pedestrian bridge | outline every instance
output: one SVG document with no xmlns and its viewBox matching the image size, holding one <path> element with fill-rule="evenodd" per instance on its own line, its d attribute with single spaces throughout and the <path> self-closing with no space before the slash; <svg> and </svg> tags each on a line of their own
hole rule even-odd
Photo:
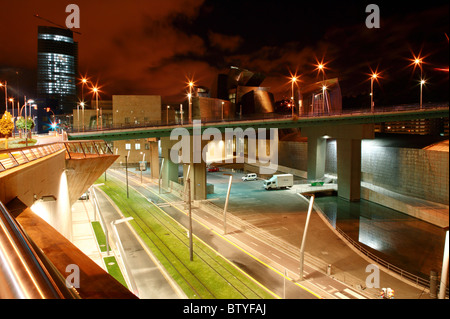
<svg viewBox="0 0 450 319">
<path fill-rule="evenodd" d="M 130 298 L 138 298 L 71 243 L 72 218 L 71 213 L 71 205 L 117 158 L 103 141 L 84 141 L 82 142 L 61 142 L 0 151 L 0 299 L 44 299 L 111 298 L 115 299 Z M 80 284 L 72 288 L 65 280 L 70 276 L 79 280 L 68 283 Z"/>
</svg>

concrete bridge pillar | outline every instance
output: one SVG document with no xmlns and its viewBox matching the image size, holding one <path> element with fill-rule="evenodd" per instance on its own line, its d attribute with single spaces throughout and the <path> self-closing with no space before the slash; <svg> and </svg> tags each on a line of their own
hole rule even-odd
<svg viewBox="0 0 450 319">
<path fill-rule="evenodd" d="M 152 179 L 159 179 L 160 169 L 159 154 L 159 150 L 158 141 L 151 141 L 149 142 L 150 148 L 150 159 L 149 161 L 151 176 Z"/>
<path fill-rule="evenodd" d="M 189 176 L 191 180 L 191 200 L 202 200 L 207 198 L 207 187 L 206 164 L 204 161 L 202 154 L 202 150 L 209 141 L 204 141 L 198 138 L 194 141 L 195 137 L 191 136 L 183 136 L 184 139 L 188 139 L 186 143 L 175 145 L 180 142 L 177 140 L 170 140 L 170 137 L 161 137 L 161 155 L 164 160 L 162 172 L 162 186 L 167 188 L 169 185 L 169 181 L 178 183 L 178 168 L 179 164 L 183 163 L 183 180 L 185 184 L 187 178 L 188 168 L 190 165 Z M 171 150 L 175 150 L 177 149 L 182 150 L 178 153 L 179 155 L 178 162 L 176 163 L 171 160 L 170 154 Z"/>
<path fill-rule="evenodd" d="M 324 177 L 325 171 L 326 147 L 326 139 L 322 136 L 312 135 L 308 137 L 308 143 L 307 148 L 308 152 L 307 163 L 307 176 L 308 180 L 312 180 L 319 179 Z"/>
<path fill-rule="evenodd" d="M 170 181 L 178 183 L 178 163 L 174 163 L 171 159 L 170 154 L 171 149 L 177 141 L 173 141 L 168 137 L 161 137 L 161 155 L 163 159 L 162 166 L 162 173 L 161 179 L 162 187 L 167 188 L 169 187 L 169 183 Z M 153 152 L 152 155 L 153 158 Z M 159 176 L 159 171 L 158 174 Z"/>
<path fill-rule="evenodd" d="M 325 172 L 326 146 L 326 138 L 335 138 L 337 142 L 337 168 L 338 196 L 349 201 L 360 201 L 361 165 L 361 139 L 373 139 L 374 135 L 373 124 L 358 124 L 356 125 L 337 125 L 325 127 L 321 126 L 302 128 L 302 134 L 308 137 L 308 180 L 313 180 L 323 177 Z"/>
</svg>

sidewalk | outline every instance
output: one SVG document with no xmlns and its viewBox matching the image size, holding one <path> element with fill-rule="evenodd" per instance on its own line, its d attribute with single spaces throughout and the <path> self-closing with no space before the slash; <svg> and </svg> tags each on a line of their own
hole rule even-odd
<svg viewBox="0 0 450 319">
<path fill-rule="evenodd" d="M 81 251 L 95 262 L 106 271 L 106 268 L 104 263 L 102 254 L 99 248 L 91 223 L 94 219 L 94 208 L 89 200 L 77 200 L 72 207 L 72 243 L 78 247 Z"/>
</svg>

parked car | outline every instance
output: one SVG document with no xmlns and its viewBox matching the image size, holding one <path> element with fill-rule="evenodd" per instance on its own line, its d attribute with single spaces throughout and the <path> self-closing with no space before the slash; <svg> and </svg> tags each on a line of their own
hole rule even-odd
<svg viewBox="0 0 450 319">
<path fill-rule="evenodd" d="M 243 181 L 249 181 L 256 180 L 257 178 L 257 174 L 253 173 L 250 173 L 245 175 L 242 178 Z"/>
<path fill-rule="evenodd" d="M 208 172 L 218 172 L 219 170 L 219 168 L 217 167 L 208 167 Z"/>
<path fill-rule="evenodd" d="M 87 191 L 81 195 L 79 199 L 82 200 L 88 200 L 89 198 L 89 191 Z"/>
</svg>

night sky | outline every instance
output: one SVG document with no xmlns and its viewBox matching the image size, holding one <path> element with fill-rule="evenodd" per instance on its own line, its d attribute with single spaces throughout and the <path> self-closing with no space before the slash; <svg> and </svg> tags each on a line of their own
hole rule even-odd
<svg viewBox="0 0 450 319">
<path fill-rule="evenodd" d="M 32 97 L 36 92 L 37 25 L 51 25 L 32 16 L 38 14 L 60 25 L 65 25 L 67 4 L 74 3 L 80 7 L 81 26 L 74 38 L 79 44 L 79 72 L 102 87 L 101 99 L 110 99 L 112 94 L 148 94 L 161 95 L 164 103 L 177 103 L 185 99 L 187 78 L 193 78 L 196 84 L 209 87 L 217 75 L 233 65 L 265 74 L 267 78 L 262 85 L 270 87 L 277 100 L 290 97 L 290 84 L 288 78 L 291 73 L 301 75 L 300 85 L 320 79 L 314 65 L 319 61 L 326 63 L 326 77 L 339 77 L 345 108 L 362 106 L 369 103 L 371 69 L 380 71 L 381 79 L 375 86 L 376 105 L 419 103 L 419 70 L 410 66 L 414 54 L 424 57 L 423 71 L 427 80 L 424 92 L 424 102 L 448 101 L 449 29 L 449 1 L 328 1 L 240 0 L 133 0 L 129 1 L 105 0 L 52 1 L 48 0 L 0 0 L 0 81 L 7 80 L 10 88 L 9 93 L 17 92 Z M 368 3 L 376 3 L 380 9 L 382 26 L 378 29 L 368 29 L 364 23 L 368 14 L 365 10 Z"/>
</svg>

